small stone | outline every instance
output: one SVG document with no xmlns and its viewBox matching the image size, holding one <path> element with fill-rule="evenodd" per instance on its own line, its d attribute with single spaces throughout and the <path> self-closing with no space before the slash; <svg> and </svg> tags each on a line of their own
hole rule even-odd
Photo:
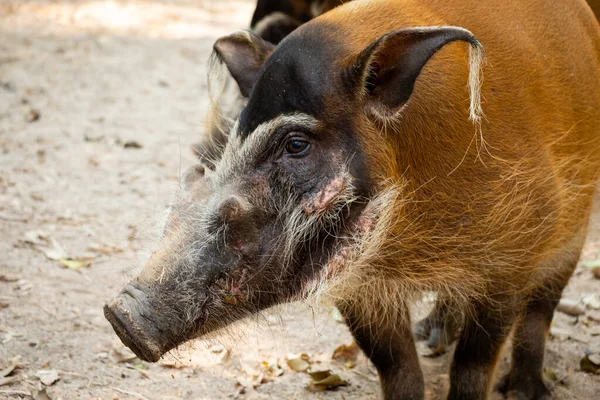
<svg viewBox="0 0 600 400">
<path fill-rule="evenodd" d="M 556 309 L 561 312 L 573 316 L 579 316 L 584 314 L 585 310 L 584 306 L 577 301 L 570 299 L 561 299 Z"/>
<path fill-rule="evenodd" d="M 600 309 L 600 294 L 598 293 L 595 293 L 587 295 L 582 299 L 583 304 L 584 304 L 588 307 L 596 310 Z"/>
<path fill-rule="evenodd" d="M 28 113 L 27 113 L 25 117 L 26 121 L 30 123 L 38 121 L 40 119 L 41 115 L 39 111 L 35 109 L 30 109 Z"/>
<path fill-rule="evenodd" d="M 41 383 L 45 385 L 45 386 L 49 386 L 53 384 L 60 379 L 58 372 L 55 370 L 40 370 L 36 372 L 36 376 L 40 379 Z"/>
<path fill-rule="evenodd" d="M 559 341 L 563 341 L 569 339 L 570 335 L 569 331 L 568 330 L 555 327 L 551 327 L 550 332 L 549 332 L 552 337 Z"/>
<path fill-rule="evenodd" d="M 142 145 L 136 141 L 128 141 L 124 143 L 123 147 L 126 149 L 141 149 L 142 147 Z"/>
</svg>

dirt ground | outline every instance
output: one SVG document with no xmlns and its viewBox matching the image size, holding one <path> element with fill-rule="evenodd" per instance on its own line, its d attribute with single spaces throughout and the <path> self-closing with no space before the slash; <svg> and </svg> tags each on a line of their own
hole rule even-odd
<svg viewBox="0 0 600 400">
<path fill-rule="evenodd" d="M 244 323 L 231 337 L 200 340 L 174 352 L 158 365 L 142 363 L 125 350 L 103 316 L 102 307 L 135 272 L 152 251 L 165 206 L 169 203 L 181 172 L 195 161 L 189 147 L 202 135 L 207 101 L 205 64 L 213 42 L 219 36 L 248 25 L 254 2 L 240 0 L 0 1 L 0 398 L 73 399 L 372 399 L 379 398 L 379 384 L 373 367 L 361 355 L 353 368 L 330 358 L 335 347 L 352 341 L 348 331 L 329 309 L 315 310 L 305 304 L 294 304 Z M 600 282 L 589 269 L 579 267 L 564 296 L 580 302 L 583 314 L 576 318 L 557 311 L 547 352 L 547 374 L 555 399 L 593 399 L 600 391 L 600 376 L 580 371 L 579 363 L 585 351 L 600 352 L 600 312 L 590 296 L 600 293 Z M 306 373 L 292 371 L 284 361 L 289 353 L 308 353 L 314 370 L 332 369 L 350 384 L 335 391 L 316 392 L 306 389 L 311 379 Z M 422 357 L 430 399 L 443 398 L 447 385 L 448 355 L 437 358 Z M 597 212 L 583 260 L 590 261 L 600 259 L 600 216 Z M 69 263 L 49 259 L 63 257 L 75 260 Z M 271 368 L 279 362 L 282 371 L 273 374 Z M 506 355 L 499 369 L 506 370 Z"/>
</svg>

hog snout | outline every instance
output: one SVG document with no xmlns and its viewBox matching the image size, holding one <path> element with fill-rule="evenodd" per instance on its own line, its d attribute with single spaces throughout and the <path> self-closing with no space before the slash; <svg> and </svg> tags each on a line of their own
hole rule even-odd
<svg viewBox="0 0 600 400">
<path fill-rule="evenodd" d="M 104 305 L 104 314 L 123 343 L 133 351 L 140 359 L 150 362 L 157 362 L 163 354 L 175 346 L 169 345 L 168 334 L 163 327 L 168 326 L 161 312 L 151 305 L 143 288 L 138 287 L 133 283 L 129 283 L 123 289 L 119 295 L 108 304 Z"/>
</svg>

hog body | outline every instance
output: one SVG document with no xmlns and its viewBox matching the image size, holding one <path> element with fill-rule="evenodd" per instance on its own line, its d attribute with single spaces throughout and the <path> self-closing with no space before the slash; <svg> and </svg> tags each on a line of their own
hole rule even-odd
<svg viewBox="0 0 600 400">
<path fill-rule="evenodd" d="M 423 292 L 436 291 L 440 299 L 436 316 L 456 325 L 457 344 L 451 369 L 449 399 L 483 399 L 488 394 L 498 356 L 511 329 L 515 332 L 511 368 L 497 389 L 513 398 L 546 399 L 551 395 L 542 378 L 545 340 L 555 307 L 578 260 L 584 242 L 600 170 L 600 25 L 585 1 L 568 0 L 549 8 L 546 1 L 398 0 L 354 1 L 330 11 L 296 29 L 277 48 L 246 31 L 218 39 L 214 51 L 249 98 L 229 137 L 224 152 L 208 176 L 195 169 L 186 176 L 160 250 L 154 254 L 143 271 L 104 311 L 121 339 L 142 359 L 153 361 L 177 345 L 269 307 L 313 295 L 332 300 L 342 312 L 355 339 L 378 369 L 385 399 L 419 399 L 424 397 L 424 383 L 410 327 L 409 303 Z M 185 189 L 196 180 L 209 184 L 208 199 Z"/>
</svg>

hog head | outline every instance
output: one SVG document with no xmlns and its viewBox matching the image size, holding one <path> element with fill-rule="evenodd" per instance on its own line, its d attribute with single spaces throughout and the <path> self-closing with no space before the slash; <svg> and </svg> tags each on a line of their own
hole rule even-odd
<svg viewBox="0 0 600 400">
<path fill-rule="evenodd" d="M 388 33 L 358 51 L 322 41 L 322 37 L 333 33 L 310 23 L 298 29 L 276 48 L 247 30 L 219 39 L 213 48 L 249 100 L 231 133 L 222 157 L 211 172 L 196 165 L 185 175 L 165 232 L 161 248 L 152 255 L 141 274 L 125 286 L 120 295 L 104 307 L 105 315 L 123 342 L 143 360 L 156 361 L 166 352 L 180 344 L 272 306 L 302 298 L 310 288 L 343 270 L 345 255 L 377 221 L 381 206 L 372 207 L 383 185 L 378 171 L 373 171 L 372 157 L 376 149 L 365 140 L 364 128 L 373 130 L 405 107 L 421 69 L 433 54 L 447 43 L 457 40 L 477 42 L 467 30 L 451 27 L 400 30 Z"/>
</svg>

